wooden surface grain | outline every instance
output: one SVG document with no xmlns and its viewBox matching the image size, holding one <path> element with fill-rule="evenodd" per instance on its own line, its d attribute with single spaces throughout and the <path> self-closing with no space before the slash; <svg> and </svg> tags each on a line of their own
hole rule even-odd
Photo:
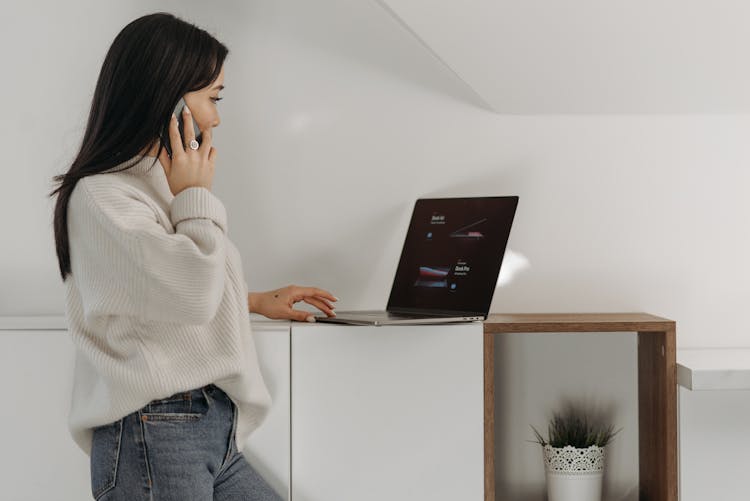
<svg viewBox="0 0 750 501">
<path fill-rule="evenodd" d="M 509 314 L 491 313 L 484 322 L 484 332 L 495 333 L 522 332 L 530 333 L 539 332 L 619 332 L 632 331 L 637 332 L 664 331 L 675 327 L 675 321 L 645 313 L 549 313 Z"/>
</svg>

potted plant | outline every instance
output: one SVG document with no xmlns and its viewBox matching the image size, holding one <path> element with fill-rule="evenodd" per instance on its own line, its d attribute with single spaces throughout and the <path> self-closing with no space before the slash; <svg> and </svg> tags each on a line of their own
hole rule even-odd
<svg viewBox="0 0 750 501">
<path fill-rule="evenodd" d="M 565 411 L 555 413 L 548 426 L 549 440 L 545 440 L 539 432 L 532 426 L 537 438 L 534 442 L 542 444 L 547 486 L 548 501 L 600 501 L 601 497 L 605 455 L 604 448 L 621 429 L 613 432 L 613 426 L 602 421 L 592 419 L 582 407 L 569 406 Z"/>
</svg>

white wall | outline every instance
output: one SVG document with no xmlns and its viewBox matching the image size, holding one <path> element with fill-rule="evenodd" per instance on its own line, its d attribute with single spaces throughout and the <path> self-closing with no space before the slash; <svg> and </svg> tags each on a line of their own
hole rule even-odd
<svg viewBox="0 0 750 501">
<path fill-rule="evenodd" d="M 221 125 L 214 136 L 220 153 L 213 188 L 228 208 L 230 236 L 241 250 L 250 289 L 263 290 L 294 282 L 325 287 L 341 298 L 339 309 L 384 307 L 414 199 L 421 196 L 520 195 L 520 201 L 509 246 L 530 264 L 494 294 L 493 312 L 645 311 L 677 320 L 678 347 L 748 345 L 741 315 L 748 297 L 750 237 L 745 229 L 750 200 L 745 194 L 749 179 L 748 115 L 675 114 L 671 115 L 505 115 L 489 112 L 471 89 L 445 67 L 377 2 L 362 0 L 263 0 L 224 2 L 102 2 L 79 0 L 62 4 L 49 1 L 10 8 L 0 21 L 0 40 L 7 70 L 1 84 L 6 120 L 0 121 L 0 142 L 6 155 L 0 212 L 6 233 L 0 256 L 0 315 L 59 314 L 64 311 L 63 289 L 58 273 L 51 228 L 51 177 L 66 170 L 79 144 L 101 60 L 115 35 L 131 18 L 163 8 L 207 28 L 229 46 Z M 500 438 L 518 431 L 521 441 L 532 438 L 527 423 L 541 426 L 555 404 L 545 383 L 551 373 L 543 366 L 530 387 L 537 401 L 527 408 L 511 405 L 499 408 L 516 427 L 497 431 Z M 626 364 L 614 386 L 595 390 L 601 399 L 619 409 L 624 443 L 637 437 Z M 605 354 L 606 345 L 579 343 L 572 364 Z M 512 350 L 537 350 L 540 357 L 552 346 L 527 342 Z M 683 501 L 689 499 L 692 479 L 683 479 Z M 638 481 L 626 467 L 621 472 L 626 484 Z M 682 435 L 703 432 L 696 421 Z"/>
<path fill-rule="evenodd" d="M 393 12 L 431 49 L 477 91 L 491 108 L 502 113 L 698 113 L 750 111 L 750 67 L 745 63 L 750 36 L 747 27 L 750 16 L 750 4 L 743 0 L 723 0 L 716 2 L 701 0 L 630 0 L 626 2 L 603 2 L 596 0 L 568 0 L 561 2 L 546 0 L 463 0 L 459 2 L 426 0 L 376 0 Z"/>
</svg>

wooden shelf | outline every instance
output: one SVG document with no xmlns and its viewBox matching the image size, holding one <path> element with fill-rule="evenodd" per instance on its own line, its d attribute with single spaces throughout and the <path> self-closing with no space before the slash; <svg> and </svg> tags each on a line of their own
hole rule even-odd
<svg viewBox="0 0 750 501">
<path fill-rule="evenodd" d="M 638 342 L 639 461 L 639 498 L 654 501 L 677 501 L 678 484 L 677 469 L 677 424 L 676 359 L 676 322 L 645 313 L 544 313 L 540 314 L 490 314 L 484 323 L 485 453 L 485 501 L 495 501 L 494 452 L 495 399 L 494 376 L 494 335 L 502 333 L 583 332 L 637 332 Z"/>
</svg>

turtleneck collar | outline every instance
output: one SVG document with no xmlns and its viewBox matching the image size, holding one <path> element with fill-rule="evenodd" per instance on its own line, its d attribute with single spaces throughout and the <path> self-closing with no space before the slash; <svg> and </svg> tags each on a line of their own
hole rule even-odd
<svg viewBox="0 0 750 501">
<path fill-rule="evenodd" d="M 143 177 L 162 194 L 168 202 L 174 197 L 169 187 L 164 169 L 158 157 L 150 156 L 145 156 L 139 160 L 137 156 L 108 169 L 108 171 L 112 170 L 131 175 Z"/>
<path fill-rule="evenodd" d="M 123 169 L 127 172 L 135 174 L 146 174 L 153 175 L 154 173 L 159 171 L 164 172 L 161 163 L 158 159 L 158 157 L 150 156 L 145 156 L 139 160 L 137 156 L 116 165 L 109 170 L 119 171 Z"/>
</svg>

